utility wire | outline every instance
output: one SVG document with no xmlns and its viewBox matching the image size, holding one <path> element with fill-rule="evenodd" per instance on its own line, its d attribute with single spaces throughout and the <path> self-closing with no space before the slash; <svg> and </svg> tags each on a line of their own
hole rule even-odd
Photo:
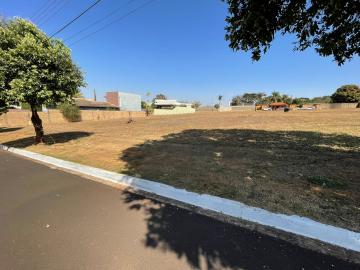
<svg viewBox="0 0 360 270">
<path fill-rule="evenodd" d="M 33 21 L 38 17 L 42 15 L 44 11 L 46 11 L 49 7 L 50 6 L 54 4 L 57 0 L 52 0 L 54 1 L 45 1 L 45 4 L 40 7 L 31 17 L 31 18 Z"/>
<path fill-rule="evenodd" d="M 42 13 L 38 15 L 36 19 L 37 23 L 38 25 L 39 23 L 43 18 L 48 16 L 49 14 L 50 13 L 51 13 L 54 8 L 55 10 L 60 3 L 61 5 L 62 0 L 56 0 L 52 2 L 52 5 L 50 5 L 45 9 L 44 9 Z"/>
<path fill-rule="evenodd" d="M 38 14 L 40 12 L 50 3 L 51 3 L 51 1 L 47 1 L 45 0 L 43 4 L 44 5 L 40 5 L 42 6 L 34 12 L 30 17 L 31 20 L 33 20 Z"/>
<path fill-rule="evenodd" d="M 90 6 L 77 16 L 72 20 L 66 24 L 61 28 L 49 37 L 51 38 L 63 31 L 65 29 L 81 17 L 86 13 L 100 2 L 103 0 L 98 0 L 96 1 Z"/>
<path fill-rule="evenodd" d="M 59 13 L 70 1 L 71 0 L 69 0 L 65 1 L 59 2 L 60 5 L 57 5 L 56 9 L 52 12 L 53 13 L 48 14 L 41 19 L 40 20 L 38 23 L 38 25 L 43 25 Z"/>
<path fill-rule="evenodd" d="M 122 20 L 131 15 L 150 4 L 156 1 L 157 0 L 152 0 L 148 1 L 136 8 L 132 10 L 115 20 L 105 25 L 99 29 L 87 35 L 72 43 L 69 46 L 75 45 L 76 44 L 83 40 L 84 40 L 97 33 L 103 30 L 109 26 Z"/>
<path fill-rule="evenodd" d="M 129 0 L 118 8 L 107 14 L 105 16 L 91 24 L 79 31 L 69 37 L 63 40 L 66 41 L 70 40 L 82 33 L 88 29 L 89 29 L 94 26 L 106 20 L 110 17 L 117 13 L 119 11 L 123 9 L 123 7 L 124 7 L 130 4 L 130 3 L 136 1 L 134 0 Z"/>
</svg>

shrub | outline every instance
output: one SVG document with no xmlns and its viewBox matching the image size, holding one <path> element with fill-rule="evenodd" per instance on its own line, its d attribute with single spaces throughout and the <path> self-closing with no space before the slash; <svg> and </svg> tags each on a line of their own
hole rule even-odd
<svg viewBox="0 0 360 270">
<path fill-rule="evenodd" d="M 150 104 L 144 101 L 141 101 L 141 106 L 142 110 L 144 110 L 146 114 L 146 116 L 148 116 L 153 113 L 154 108 L 153 105 L 154 104 Z"/>
<path fill-rule="evenodd" d="M 192 108 L 196 109 L 197 111 L 201 105 L 202 104 L 198 101 L 194 101 L 192 104 Z"/>
<path fill-rule="evenodd" d="M 59 106 L 60 111 L 63 115 L 66 120 L 70 122 L 76 122 L 81 121 L 81 112 L 79 108 L 75 105 L 70 103 L 64 103 Z"/>
<path fill-rule="evenodd" d="M 337 89 L 335 93 L 331 96 L 331 99 L 333 103 L 345 103 L 360 102 L 360 90 L 359 86 L 355 85 L 344 85 Z"/>
<path fill-rule="evenodd" d="M 146 110 L 145 108 L 146 116 L 150 116 L 148 115 L 153 114 L 154 110 L 154 107 L 150 105 L 147 105 Z"/>
</svg>

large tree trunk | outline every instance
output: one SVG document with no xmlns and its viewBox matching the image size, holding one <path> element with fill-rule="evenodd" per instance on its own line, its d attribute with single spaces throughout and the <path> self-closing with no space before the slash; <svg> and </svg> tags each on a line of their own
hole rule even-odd
<svg viewBox="0 0 360 270">
<path fill-rule="evenodd" d="M 39 116 L 37 112 L 37 110 L 35 106 L 31 106 L 32 116 L 31 115 L 31 120 L 35 130 L 36 135 L 35 138 L 35 142 L 36 144 L 44 142 L 43 141 L 44 133 L 42 123 L 42 121 Z"/>
</svg>

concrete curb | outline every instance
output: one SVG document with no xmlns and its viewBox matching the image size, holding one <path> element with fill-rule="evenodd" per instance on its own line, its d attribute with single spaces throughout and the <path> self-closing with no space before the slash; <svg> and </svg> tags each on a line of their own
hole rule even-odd
<svg viewBox="0 0 360 270">
<path fill-rule="evenodd" d="M 259 224 L 297 235 L 317 240 L 356 252 L 360 252 L 360 233 L 329 225 L 323 224 L 307 218 L 294 215 L 291 216 L 282 214 L 273 213 L 263 209 L 249 206 L 239 202 L 210 195 L 191 192 L 164 184 L 104 170 L 59 159 L 20 149 L 5 146 L 0 144 L 0 149 L 20 155 L 41 162 L 74 172 L 101 179 L 102 181 L 125 185 L 135 190 L 141 191 L 184 203 L 189 205 L 229 216 L 235 218 Z"/>
</svg>

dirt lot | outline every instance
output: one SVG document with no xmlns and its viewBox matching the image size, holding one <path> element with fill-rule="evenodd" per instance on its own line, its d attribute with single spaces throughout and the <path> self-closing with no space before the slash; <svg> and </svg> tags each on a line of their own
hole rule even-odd
<svg viewBox="0 0 360 270">
<path fill-rule="evenodd" d="M 33 129 L 29 126 L 22 128 L 0 128 L 0 142 L 8 145 L 25 148 L 29 150 L 89 165 L 146 178 L 203 193 L 208 193 L 240 201 L 255 206 L 282 213 L 303 215 L 322 222 L 360 231 L 360 109 L 347 110 L 276 112 L 202 112 L 191 115 L 175 116 L 161 116 L 138 119 L 133 123 L 127 125 L 126 120 L 115 120 L 49 125 L 45 126 L 47 144 L 33 146 Z"/>
</svg>

